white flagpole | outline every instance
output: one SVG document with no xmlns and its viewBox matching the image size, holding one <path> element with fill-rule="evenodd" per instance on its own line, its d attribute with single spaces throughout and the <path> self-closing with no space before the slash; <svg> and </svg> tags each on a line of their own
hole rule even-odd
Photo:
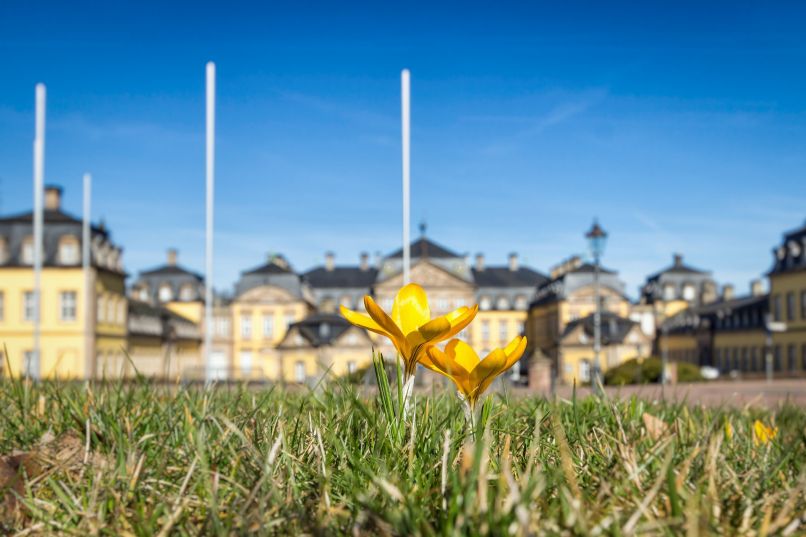
<svg viewBox="0 0 806 537">
<path fill-rule="evenodd" d="M 43 261 L 43 228 L 44 224 L 43 211 L 44 176 L 45 123 L 46 88 L 44 84 L 38 83 L 35 89 L 35 125 L 33 195 L 34 199 L 33 236 L 34 292 L 33 290 L 34 305 L 33 350 L 31 360 L 26 366 L 26 373 L 32 380 L 39 381 L 41 374 L 41 362 L 40 358 L 41 346 L 41 277 Z"/>
<path fill-rule="evenodd" d="M 206 285 L 205 292 L 205 317 L 204 346 L 206 381 L 211 382 L 217 373 L 212 370 L 213 365 L 211 361 L 213 321 L 213 226 L 214 194 L 214 161 L 215 139 L 215 65 L 212 61 L 206 64 L 206 240 L 205 281 Z"/>
<path fill-rule="evenodd" d="M 401 73 L 402 151 L 402 182 L 403 210 L 403 280 L 404 286 L 410 282 L 410 73 L 408 69 L 403 69 Z"/>
<path fill-rule="evenodd" d="M 92 282 L 90 272 L 91 217 L 91 176 L 88 172 L 83 175 L 83 198 L 82 245 L 82 268 L 84 276 L 84 284 L 85 288 L 84 299 L 85 349 L 85 375 L 87 379 L 92 378 L 95 369 L 93 365 L 94 354 L 91 345 L 91 331 L 93 326 L 91 313 L 94 302 L 91 286 Z"/>
</svg>

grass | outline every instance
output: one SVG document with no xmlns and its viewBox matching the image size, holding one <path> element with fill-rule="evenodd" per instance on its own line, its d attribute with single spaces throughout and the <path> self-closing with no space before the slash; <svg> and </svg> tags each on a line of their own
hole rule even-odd
<svg viewBox="0 0 806 537">
<path fill-rule="evenodd" d="M 7 488 L 0 510 L 0 533 L 105 535 L 292 534 L 410 535 L 555 534 L 615 535 L 800 534 L 804 533 L 804 480 L 806 413 L 803 408 L 783 407 L 773 414 L 753 409 L 706 409 L 637 400 L 588 399 L 551 402 L 539 397 L 512 399 L 502 394 L 491 396 L 483 409 L 475 442 L 466 431 L 464 410 L 452 392 L 419 393 L 404 425 L 399 423 L 394 383 L 386 387 L 381 402 L 375 394 L 363 395 L 349 384 L 332 384 L 304 393 L 242 387 L 159 387 L 142 381 L 129 384 L 31 384 L 7 379 L 0 383 L 0 455 L 23 450 L 0 465 L 0 485 Z M 770 444 L 754 446 L 752 430 L 754 419 L 777 425 L 779 434 Z M 733 438 L 726 436 L 725 422 L 731 423 Z M 16 460 L 21 478 L 9 471 Z"/>
</svg>

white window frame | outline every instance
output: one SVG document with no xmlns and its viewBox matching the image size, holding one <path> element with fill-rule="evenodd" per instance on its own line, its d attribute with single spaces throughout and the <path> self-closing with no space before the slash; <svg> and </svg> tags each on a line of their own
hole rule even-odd
<svg viewBox="0 0 806 537">
<path fill-rule="evenodd" d="M 274 325 L 275 327 L 274 318 L 274 314 L 272 313 L 270 314 L 264 314 L 262 318 L 262 327 L 263 337 L 266 339 L 274 339 Z"/>
<path fill-rule="evenodd" d="M 34 318 L 36 313 L 35 296 L 33 291 L 24 291 L 23 296 L 23 321 L 30 322 L 34 321 Z"/>
<path fill-rule="evenodd" d="M 252 318 L 251 314 L 241 314 L 240 323 L 240 334 L 243 339 L 252 339 Z"/>
<path fill-rule="evenodd" d="M 304 383 L 307 376 L 305 369 L 305 361 L 296 361 L 294 365 L 294 373 L 295 381 L 299 383 Z"/>
<path fill-rule="evenodd" d="M 60 321 L 73 322 L 77 319 L 77 295 L 76 291 L 60 291 Z"/>
<path fill-rule="evenodd" d="M 508 322 L 504 320 L 499 320 L 499 341 L 502 346 L 506 345 L 508 338 L 509 333 L 508 326 Z"/>
<path fill-rule="evenodd" d="M 247 376 L 251 374 L 253 365 L 252 360 L 252 351 L 240 351 L 240 358 L 239 362 L 240 368 L 242 374 Z"/>
<path fill-rule="evenodd" d="M 69 236 L 65 236 L 59 241 L 58 248 L 58 261 L 60 265 L 76 265 L 80 262 L 79 246 L 78 241 L 75 237 Z"/>
</svg>

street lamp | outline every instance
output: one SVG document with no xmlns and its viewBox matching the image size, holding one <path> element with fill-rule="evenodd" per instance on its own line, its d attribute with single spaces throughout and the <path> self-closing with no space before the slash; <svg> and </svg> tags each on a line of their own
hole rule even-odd
<svg viewBox="0 0 806 537">
<path fill-rule="evenodd" d="M 591 229 L 587 232 L 585 236 L 588 241 L 591 255 L 594 261 L 594 295 L 596 300 L 594 315 L 594 353 L 593 376 L 593 385 L 595 390 L 599 390 L 601 385 L 601 371 L 600 362 L 601 340 L 601 308 L 600 285 L 600 259 L 604 252 L 607 238 L 607 234 L 601 227 L 595 218 Z"/>
</svg>

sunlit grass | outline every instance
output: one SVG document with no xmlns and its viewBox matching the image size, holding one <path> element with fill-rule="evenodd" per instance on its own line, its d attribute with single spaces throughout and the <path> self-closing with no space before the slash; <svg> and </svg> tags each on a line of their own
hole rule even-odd
<svg viewBox="0 0 806 537">
<path fill-rule="evenodd" d="M 333 384 L 305 393 L 243 387 L 204 388 L 146 384 L 29 384 L 7 379 L 0 384 L 0 453 L 31 451 L 19 483 L 6 478 L 0 533 L 14 532 L 122 535 L 215 534 L 453 534 L 697 534 L 798 534 L 804 532 L 804 479 L 806 411 L 787 406 L 774 413 L 749 409 L 707 409 L 632 400 L 589 399 L 551 402 L 536 397 L 516 399 L 493 394 L 482 410 L 476 442 L 471 441 L 462 405 L 452 392 L 419 393 L 402 426 L 394 381 L 383 390 L 383 402 L 348 385 Z M 777 436 L 768 444 L 753 445 L 753 423 L 757 419 L 780 428 Z"/>
</svg>

